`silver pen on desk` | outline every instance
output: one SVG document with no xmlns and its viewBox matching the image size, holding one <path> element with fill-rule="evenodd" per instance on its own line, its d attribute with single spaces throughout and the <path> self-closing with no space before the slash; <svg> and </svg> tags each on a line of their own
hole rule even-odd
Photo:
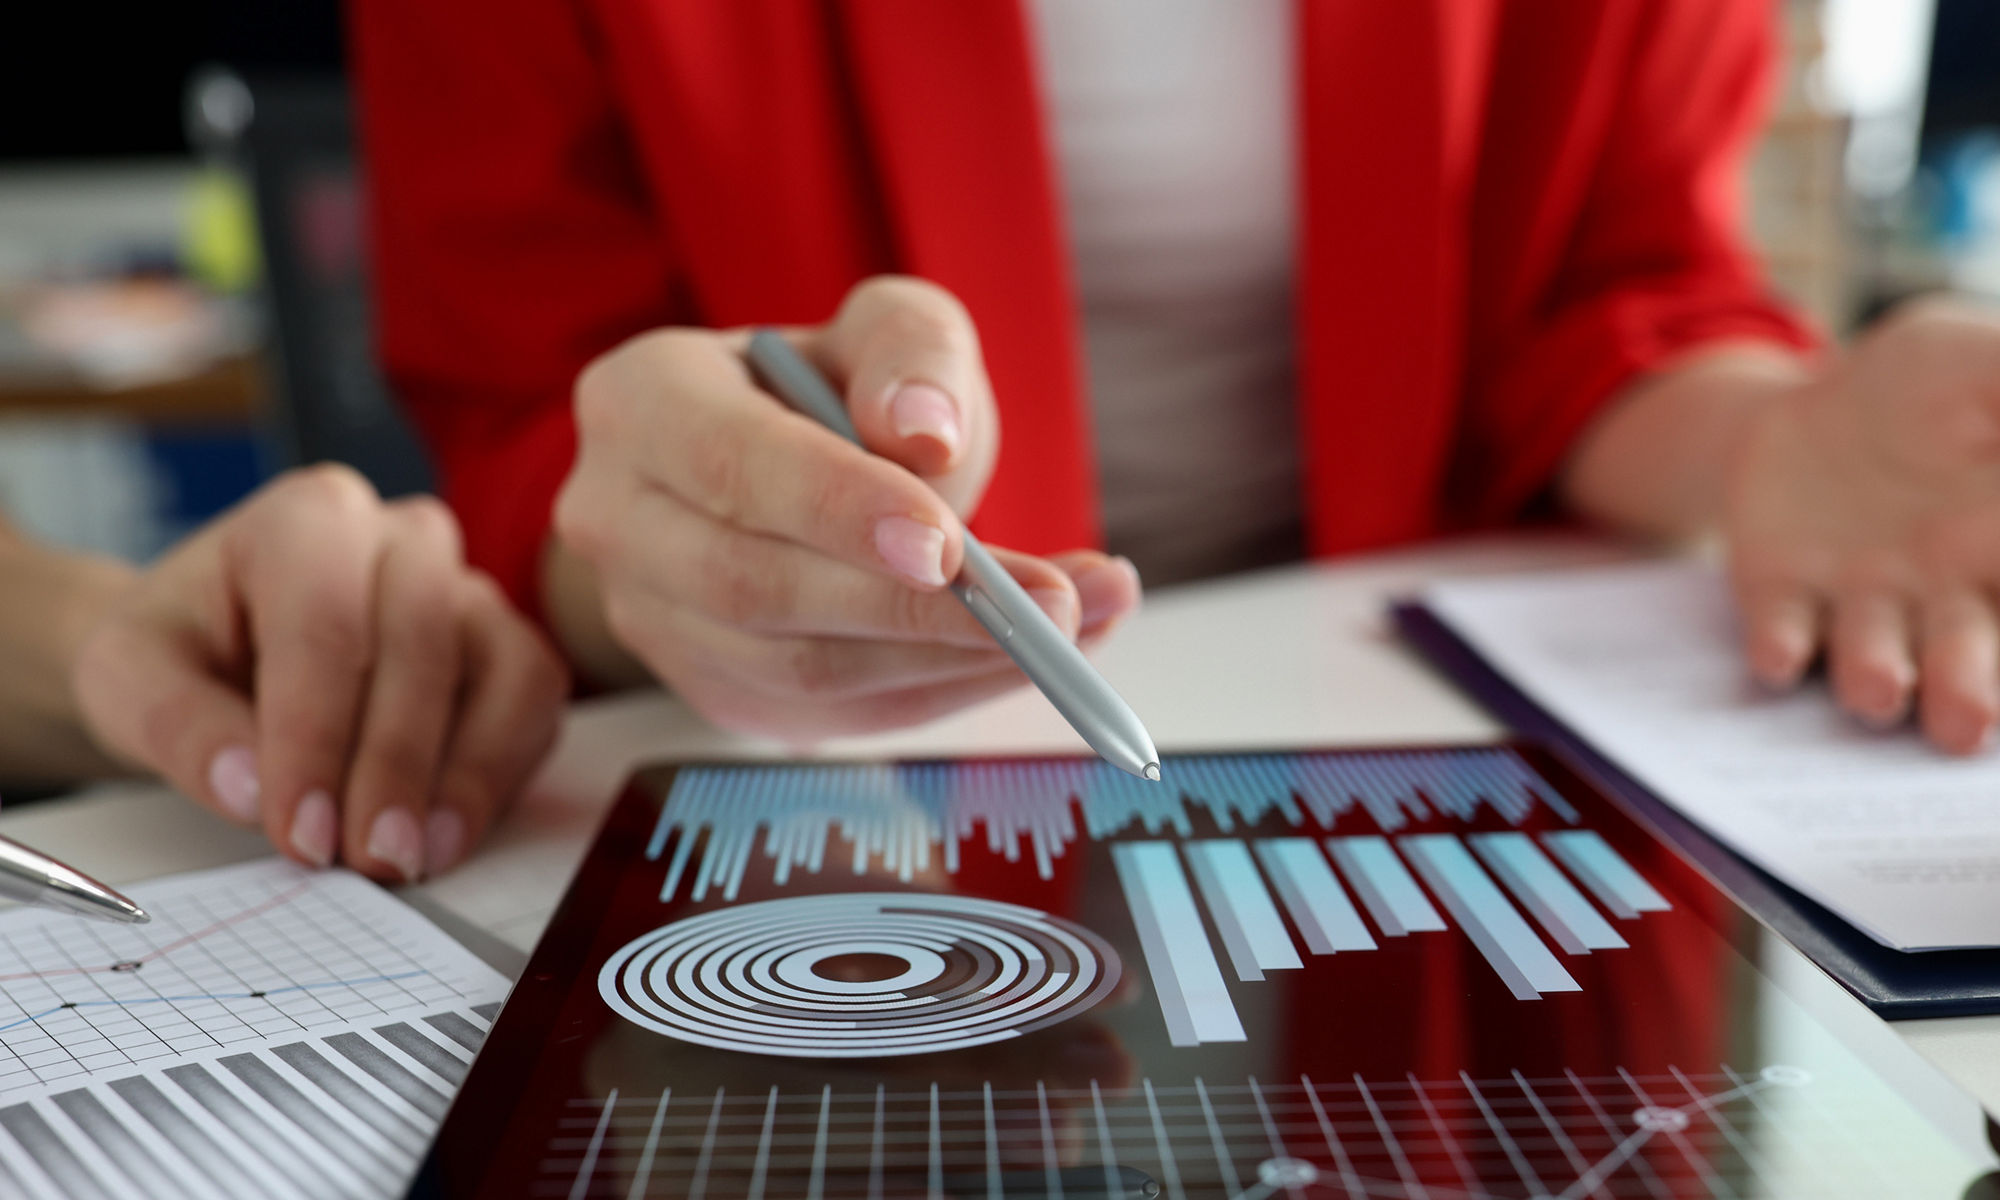
<svg viewBox="0 0 2000 1200">
<path fill-rule="evenodd" d="M 1159 755 L 1146 729 L 1134 712 L 1018 583 L 968 531 L 964 534 L 963 567 L 951 589 L 1071 726 L 1104 759 L 1131 774 L 1156 781 L 1160 779 Z M 753 333 L 745 356 L 759 382 L 795 410 L 859 445 L 860 437 L 842 401 L 830 384 L 779 335 L 767 329 Z"/>
<path fill-rule="evenodd" d="M 95 918 L 141 924 L 151 919 L 145 911 L 124 896 L 54 859 L 6 838 L 0 836 L 0 897 L 31 905 L 53 908 Z"/>
</svg>

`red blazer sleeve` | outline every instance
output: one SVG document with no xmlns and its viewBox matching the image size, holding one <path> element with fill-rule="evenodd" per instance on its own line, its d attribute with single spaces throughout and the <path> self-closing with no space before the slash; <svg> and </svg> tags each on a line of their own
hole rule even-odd
<svg viewBox="0 0 2000 1200">
<path fill-rule="evenodd" d="M 491 573 L 525 610 L 539 615 L 538 563 L 554 497 L 574 456 L 575 436 L 569 401 L 573 381 L 586 361 L 630 334 L 670 319 L 671 264 L 588 26 L 572 4 L 547 0 L 353 0 L 350 15 L 368 188 L 379 349 L 390 383 L 429 446 L 445 496 L 462 518 L 469 561 Z"/>
<path fill-rule="evenodd" d="M 1650 5 L 1604 6 L 1599 15 L 1632 17 L 1621 55 L 1599 41 L 1587 61 L 1588 80 L 1567 103 L 1602 107 L 1601 118 L 1571 113 L 1570 144 L 1552 158 L 1542 211 L 1530 219 L 1500 203 L 1474 237 L 1487 246 L 1482 290 L 1502 307 L 1474 319 L 1467 417 L 1458 459 L 1465 517 L 1480 525 L 1510 520 L 1543 494 L 1584 425 L 1634 377 L 1703 342 L 1755 338 L 1801 349 L 1813 345 L 1814 335 L 1770 293 L 1742 240 L 1739 191 L 1742 162 L 1760 126 L 1775 62 L 1775 9 L 1769 4 L 1727 0 L 1658 0 Z M 1505 163 L 1536 130 L 1503 122 L 1489 129 L 1489 152 Z M 1574 180 L 1573 216 L 1548 199 L 1569 191 Z M 1504 269 L 1493 266 L 1495 256 L 1513 256 Z M 1579 141 L 1594 146 L 1594 153 L 1575 153 Z"/>
</svg>

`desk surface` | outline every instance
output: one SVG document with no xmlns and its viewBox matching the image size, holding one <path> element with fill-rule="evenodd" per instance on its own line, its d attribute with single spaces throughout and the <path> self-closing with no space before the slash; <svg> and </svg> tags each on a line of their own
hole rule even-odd
<svg viewBox="0 0 2000 1200">
<path fill-rule="evenodd" d="M 1487 740 L 1505 731 L 1401 645 L 1386 620 L 1386 602 L 1435 578 L 1616 561 L 1631 553 L 1606 543 L 1566 537 L 1514 538 L 1446 545 L 1325 565 L 1282 569 L 1158 593 L 1097 657 L 1105 673 L 1143 715 L 1162 750 Z M 639 762 L 675 757 L 773 757 L 789 753 L 784 747 L 718 733 L 670 697 L 654 692 L 577 704 L 546 769 L 472 862 L 416 891 L 437 905 L 525 951 L 537 939 L 620 780 Z M 261 836 L 229 825 L 153 785 L 98 787 L 73 799 L 0 816 L 0 830 L 116 883 L 232 862 L 269 852 Z M 828 743 L 823 752 L 845 756 L 1072 751 L 1075 737 L 1041 698 L 1025 690 L 918 730 Z M 1897 1032 L 1987 1107 L 2000 1113 L 2000 1016 L 1899 1022 Z"/>
</svg>

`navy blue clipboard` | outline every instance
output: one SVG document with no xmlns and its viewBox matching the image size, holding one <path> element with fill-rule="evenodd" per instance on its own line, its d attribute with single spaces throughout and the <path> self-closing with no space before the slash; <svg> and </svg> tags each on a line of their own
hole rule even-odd
<svg viewBox="0 0 2000 1200">
<path fill-rule="evenodd" d="M 1784 884 L 1715 840 L 1604 756 L 1500 673 L 1439 617 L 1418 601 L 1395 604 L 1393 617 L 1401 636 L 1472 696 L 1518 732 L 1556 747 L 1596 784 L 1671 843 L 1721 887 L 1880 1015 L 1891 1020 L 2000 1013 L 2000 950 L 1981 949 L 1908 953 L 1886 948 L 1822 906 Z"/>
</svg>

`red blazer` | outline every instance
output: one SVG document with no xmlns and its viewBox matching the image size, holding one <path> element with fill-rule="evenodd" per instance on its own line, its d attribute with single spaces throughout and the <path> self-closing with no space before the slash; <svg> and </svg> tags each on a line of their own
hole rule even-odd
<svg viewBox="0 0 2000 1200">
<path fill-rule="evenodd" d="M 383 361 L 424 434 L 467 529 L 468 553 L 534 611 L 536 557 L 575 444 L 568 403 L 573 378 L 588 358 L 648 326 L 821 321 L 855 280 L 889 270 L 928 276 L 961 296 L 979 324 L 1006 431 L 997 476 L 974 524 L 984 538 L 1037 552 L 1094 542 L 1098 527 L 1072 295 L 1028 34 L 1017 0 L 354 0 L 352 29 L 359 72 Z M 1302 226 L 1298 320 L 1309 539 L 1315 553 L 1336 553 L 1512 520 L 1544 490 L 1583 423 L 1634 374 L 1697 342 L 1745 336 L 1803 345 L 1807 334 L 1768 294 L 1738 239 L 1736 177 L 1772 72 L 1772 0 L 1298 0 Z"/>
</svg>

